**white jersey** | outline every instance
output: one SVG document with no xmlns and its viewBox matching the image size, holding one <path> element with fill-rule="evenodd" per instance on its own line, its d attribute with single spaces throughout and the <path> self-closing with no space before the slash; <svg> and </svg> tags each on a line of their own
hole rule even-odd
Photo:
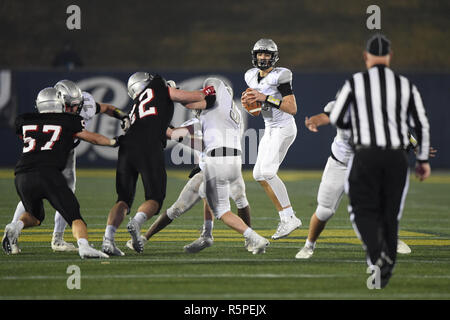
<svg viewBox="0 0 450 320">
<path fill-rule="evenodd" d="M 253 68 L 247 71 L 244 76 L 248 87 L 256 90 L 266 95 L 270 95 L 281 100 L 282 96 L 278 89 L 278 85 L 289 82 L 292 87 L 292 73 L 288 68 L 276 67 L 258 82 L 259 68 Z M 271 127 L 282 126 L 287 123 L 295 121 L 293 116 L 285 112 L 275 108 L 267 107 L 263 106 L 261 113 L 264 119 L 266 127 Z"/>
<path fill-rule="evenodd" d="M 337 128 L 337 133 L 331 146 L 331 150 L 333 155 L 341 162 L 346 165 L 353 154 L 353 150 L 349 143 L 351 136 L 351 131 L 343 129 Z M 329 114 L 333 110 L 335 100 L 327 104 L 324 109 L 324 113 Z"/>
<path fill-rule="evenodd" d="M 84 102 L 83 103 L 83 107 L 80 113 L 80 116 L 84 119 L 85 123 L 85 127 L 88 128 L 89 123 L 91 120 L 96 114 L 97 109 L 96 104 L 96 103 L 93 97 L 90 93 L 83 91 L 82 93 Z"/>
<path fill-rule="evenodd" d="M 215 104 L 212 108 L 203 110 L 200 115 L 200 120 L 202 131 L 205 153 L 217 148 L 225 147 L 234 149 L 241 150 L 241 132 L 240 125 L 242 116 L 239 110 L 233 102 L 232 94 L 229 92 L 223 81 L 215 79 L 209 83 L 214 86 L 216 93 L 216 100 Z"/>
</svg>

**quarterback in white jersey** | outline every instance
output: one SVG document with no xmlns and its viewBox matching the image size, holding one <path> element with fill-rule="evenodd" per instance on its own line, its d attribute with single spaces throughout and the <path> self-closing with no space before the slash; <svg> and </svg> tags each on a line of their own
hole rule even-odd
<svg viewBox="0 0 450 320">
<path fill-rule="evenodd" d="M 125 131 L 130 122 L 126 114 L 112 105 L 96 102 L 90 93 L 82 91 L 75 83 L 69 80 L 62 80 L 55 84 L 55 89 L 57 89 L 59 98 L 65 106 L 78 107 L 77 113 L 84 119 L 85 127 L 88 127 L 90 121 L 96 114 L 105 113 L 122 121 L 122 127 Z M 78 249 L 72 244 L 64 241 L 63 236 L 67 223 L 57 210 L 55 216 L 55 223 L 51 246 L 54 251 L 75 251 Z M 75 193 L 76 179 L 76 156 L 75 147 L 79 144 L 79 140 L 75 141 L 74 147 L 70 152 L 65 168 L 62 173 L 65 178 L 70 189 Z M 18 220 L 25 210 L 22 202 L 19 202 L 14 213 L 13 222 Z M 20 252 L 20 248 L 13 248 L 13 255 Z"/>
<path fill-rule="evenodd" d="M 313 255 L 316 243 L 327 222 L 335 213 L 339 206 L 345 191 L 345 185 L 347 180 L 348 166 L 350 160 L 353 156 L 353 150 L 349 142 L 351 138 L 351 131 L 337 128 L 337 133 L 331 146 L 331 154 L 328 159 L 324 170 L 318 192 L 317 199 L 318 204 L 316 210 L 312 216 L 310 222 L 308 236 L 305 244 L 295 256 L 298 259 L 308 259 Z M 332 110 L 335 101 L 331 101 L 325 107 L 323 112 L 310 118 L 305 117 L 305 125 L 311 132 L 318 132 L 317 127 L 330 124 L 329 115 Z M 397 253 L 409 254 L 412 250 L 402 241 L 398 239 L 398 244 Z"/>
<path fill-rule="evenodd" d="M 241 99 L 242 104 L 258 101 L 262 103 L 262 114 L 265 124 L 265 132 L 259 144 L 257 159 L 253 171 L 254 179 L 260 183 L 278 211 L 280 218 L 280 222 L 276 231 L 271 238 L 275 240 L 288 236 L 292 231 L 301 226 L 301 220 L 296 217 L 290 202 L 289 195 L 283 182 L 277 175 L 278 170 L 297 134 L 297 129 L 294 117 L 297 111 L 297 106 L 295 96 L 292 90 L 292 73 L 288 68 L 273 67 L 278 60 L 278 47 L 272 39 L 261 39 L 255 43 L 252 52 L 252 59 L 254 67 L 245 73 L 245 82 L 251 90 L 243 93 Z"/>
</svg>

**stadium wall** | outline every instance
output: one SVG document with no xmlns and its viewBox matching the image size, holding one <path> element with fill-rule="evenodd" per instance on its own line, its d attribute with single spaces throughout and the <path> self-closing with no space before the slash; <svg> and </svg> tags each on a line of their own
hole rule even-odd
<svg viewBox="0 0 450 320">
<path fill-rule="evenodd" d="M 42 88 L 50 86 L 62 79 L 70 79 L 76 82 L 83 90 L 91 93 L 97 101 L 109 103 L 128 111 L 131 107 L 126 88 L 126 82 L 129 76 L 135 70 L 111 72 L 92 71 L 14 70 L 1 70 L 0 75 L 0 132 L 4 148 L 0 158 L 0 167 L 13 167 L 20 154 L 20 143 L 14 132 L 13 124 L 16 115 L 25 112 L 33 112 L 36 95 Z M 283 163 L 283 167 L 305 169 L 323 169 L 330 152 L 330 146 L 335 134 L 335 129 L 330 126 L 320 128 L 319 134 L 310 132 L 303 126 L 305 117 L 320 113 L 327 102 L 334 99 L 337 91 L 343 84 L 349 73 L 293 73 L 293 88 L 297 99 L 298 111 L 296 118 L 298 134 Z M 450 94 L 450 74 L 406 74 L 416 85 L 421 93 L 431 124 L 432 146 L 438 149 L 438 153 L 431 163 L 433 168 L 450 169 L 450 150 L 444 147 L 450 142 L 450 112 L 449 108 Z M 218 76 L 231 84 L 234 89 L 236 102 L 240 105 L 240 95 L 246 88 L 242 73 L 231 73 L 155 72 L 175 81 L 181 89 L 193 90 L 200 88 L 204 79 L 209 76 Z M 77 148 L 78 167 L 114 167 L 118 150 L 81 143 Z M 253 139 L 260 139 L 264 128 L 262 117 L 252 117 L 243 112 L 246 130 L 244 158 L 244 167 L 251 167 L 256 158 Z M 121 133 L 118 121 L 107 116 L 97 116 L 90 124 L 88 129 L 112 137 Z M 193 158 L 175 147 L 175 143 L 169 143 L 166 153 L 167 166 L 184 165 L 189 169 Z M 172 124 L 176 126 L 193 116 L 191 112 L 177 105 Z M 415 159 L 411 155 L 411 162 Z"/>
</svg>

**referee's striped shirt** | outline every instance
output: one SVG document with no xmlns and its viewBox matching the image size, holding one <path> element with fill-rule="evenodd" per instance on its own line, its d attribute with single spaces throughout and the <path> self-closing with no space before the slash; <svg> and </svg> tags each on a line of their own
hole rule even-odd
<svg viewBox="0 0 450 320">
<path fill-rule="evenodd" d="M 417 161 L 428 161 L 430 141 L 429 124 L 421 98 L 416 86 L 403 76 L 395 74 L 391 69 L 384 65 L 375 65 L 366 71 L 357 73 L 347 80 L 339 93 L 330 116 L 330 122 L 338 127 L 351 129 L 354 146 L 375 147 L 386 149 L 399 149 L 406 148 L 409 144 L 408 127 L 414 129 L 419 147 L 416 156 Z"/>
</svg>

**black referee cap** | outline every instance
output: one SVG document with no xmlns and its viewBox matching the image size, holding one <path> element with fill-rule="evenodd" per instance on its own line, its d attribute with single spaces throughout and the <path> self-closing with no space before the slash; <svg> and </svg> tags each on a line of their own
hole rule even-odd
<svg viewBox="0 0 450 320">
<path fill-rule="evenodd" d="M 391 42 L 382 34 L 378 33 L 374 35 L 367 41 L 367 43 L 366 50 L 371 54 L 377 56 L 384 56 L 390 53 L 390 46 Z"/>
</svg>

